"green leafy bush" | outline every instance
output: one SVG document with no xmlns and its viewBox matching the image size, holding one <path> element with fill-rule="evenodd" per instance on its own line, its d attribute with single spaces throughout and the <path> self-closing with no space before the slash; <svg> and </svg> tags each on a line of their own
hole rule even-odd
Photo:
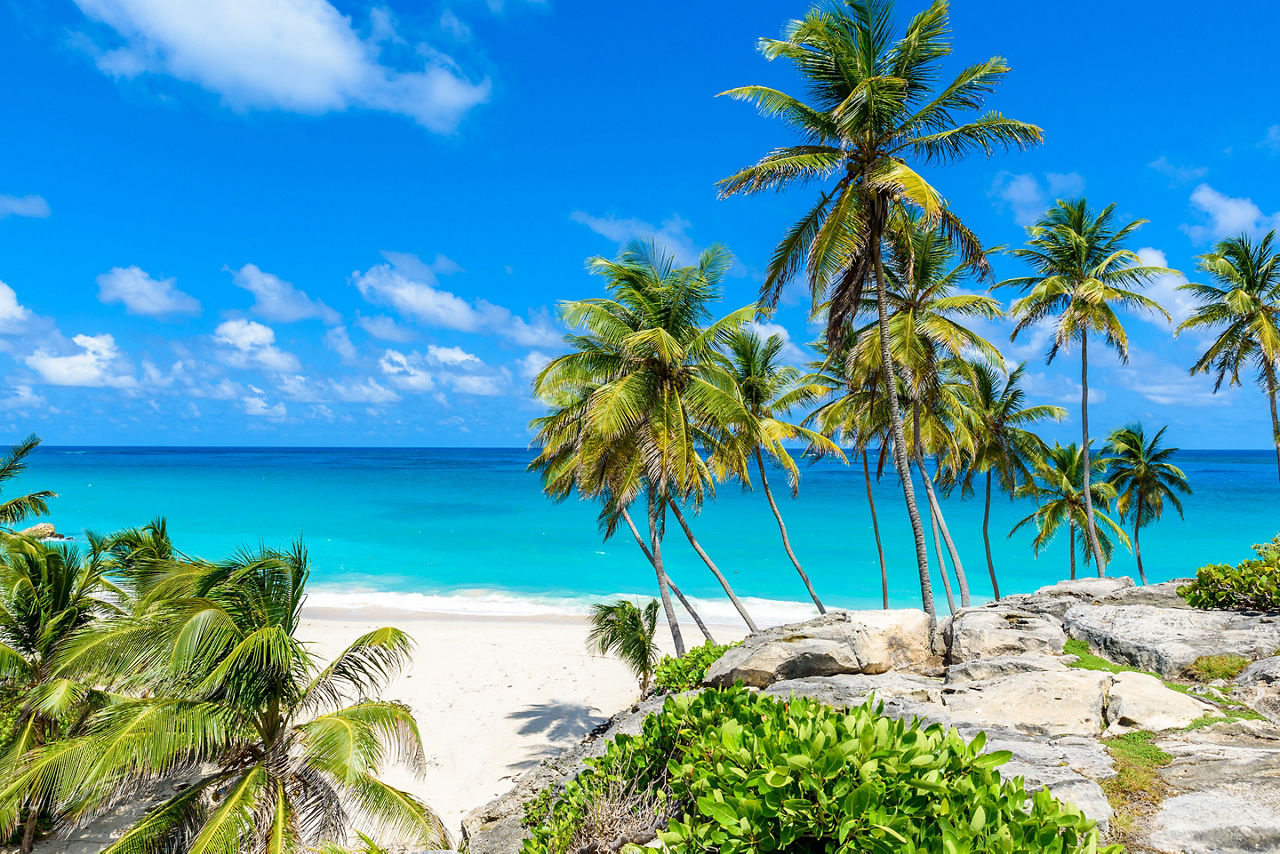
<svg viewBox="0 0 1280 854">
<path fill-rule="evenodd" d="M 708 668 L 730 648 L 740 645 L 738 642 L 721 645 L 708 642 L 690 649 L 682 657 L 663 656 L 657 667 L 655 682 L 658 687 L 673 692 L 692 690 L 700 686 Z"/>
<path fill-rule="evenodd" d="M 869 703 L 843 712 L 804 698 L 781 700 L 738 688 L 668 698 L 661 711 L 647 718 L 639 736 L 620 735 L 559 796 L 543 795 L 525 814 L 533 836 L 523 846 L 523 854 L 560 854 L 585 846 L 620 842 L 619 835 L 593 837 L 582 832 L 589 810 L 602 801 L 610 802 L 611 827 L 652 828 L 670 851 L 733 854 L 758 851 L 843 852 L 1098 852 L 1098 830 L 1075 808 L 1058 802 L 1044 791 L 1028 796 L 1021 779 L 1002 780 L 996 767 L 1010 758 L 1007 752 L 982 754 L 983 735 L 968 744 L 953 730 L 890 719 Z M 638 832 L 621 840 L 644 842 L 647 837 Z"/>
<path fill-rule="evenodd" d="M 1194 583 L 1180 587 L 1178 591 L 1194 608 L 1209 609 L 1273 611 L 1280 610 L 1280 534 L 1268 542 L 1252 546 L 1257 558 L 1247 559 L 1233 567 L 1225 564 L 1211 564 L 1199 569 Z"/>
</svg>

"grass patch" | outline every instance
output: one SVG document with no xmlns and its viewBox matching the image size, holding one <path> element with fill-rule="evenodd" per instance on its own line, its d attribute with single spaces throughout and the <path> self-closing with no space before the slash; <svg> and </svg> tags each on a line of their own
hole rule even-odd
<svg viewBox="0 0 1280 854">
<path fill-rule="evenodd" d="M 1116 664 L 1093 653 L 1084 641 L 1072 638 L 1067 640 L 1064 645 L 1064 653 L 1076 656 L 1078 660 L 1067 665 L 1074 668 L 1115 673 L 1124 672 L 1146 672 L 1132 667 Z"/>
<path fill-rule="evenodd" d="M 1125 840 L 1137 830 L 1143 818 L 1153 813 L 1172 790 L 1160 775 L 1158 769 L 1169 764 L 1173 757 L 1153 743 L 1156 734 L 1146 731 L 1138 731 L 1102 741 L 1111 754 L 1118 776 L 1100 783 L 1115 812 L 1111 826 L 1116 837 Z"/>
<path fill-rule="evenodd" d="M 1219 679 L 1230 680 L 1239 675 L 1252 661 L 1234 654 L 1200 656 L 1188 668 L 1188 672 L 1197 680 L 1203 682 L 1210 682 Z"/>
</svg>

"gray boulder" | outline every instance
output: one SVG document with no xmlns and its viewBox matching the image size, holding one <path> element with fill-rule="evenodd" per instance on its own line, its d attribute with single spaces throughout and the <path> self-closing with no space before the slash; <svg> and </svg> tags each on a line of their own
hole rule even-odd
<svg viewBox="0 0 1280 854">
<path fill-rule="evenodd" d="M 1109 596 L 1133 589 L 1133 580 L 1127 577 L 1110 578 L 1088 578 L 1068 580 L 1040 588 L 1029 594 L 1014 594 L 1005 598 L 989 607 L 1008 607 L 1040 614 L 1048 614 L 1060 619 L 1069 608 L 1076 604 L 1098 602 Z"/>
<path fill-rule="evenodd" d="M 985 607 L 957 611 L 947 630 L 947 662 L 953 664 L 988 658 L 1061 653 L 1066 639 L 1060 620 L 1053 616 L 1004 607 Z"/>
<path fill-rule="evenodd" d="M 1193 578 L 1182 578 L 1156 584 L 1140 586 L 1128 586 L 1099 599 L 1097 604 L 1123 605 L 1150 605 L 1156 607 L 1178 609 L 1191 609 L 1190 604 L 1177 593 L 1178 588 L 1193 582 Z"/>
<path fill-rule="evenodd" d="M 1024 672 L 1064 671 L 1068 668 L 1062 656 L 1038 655 L 1025 655 L 1023 656 L 1000 656 L 976 659 L 951 665 L 947 668 L 945 680 L 949 684 L 987 680 Z"/>
<path fill-rule="evenodd" d="M 806 622 L 771 628 L 750 636 L 740 646 L 729 650 L 709 668 L 704 681 L 707 685 L 725 687 L 740 681 L 749 686 L 764 687 L 783 680 L 844 674 L 876 674 L 899 668 L 934 668 L 940 663 L 933 651 L 931 621 L 922 610 L 903 609 L 884 611 L 838 611 Z"/>
<path fill-rule="evenodd" d="M 1116 735 L 1135 730 L 1158 732 L 1182 728 L 1205 716 L 1218 713 L 1218 708 L 1180 692 L 1172 690 L 1156 677 L 1144 673 L 1122 672 L 1113 676 L 1105 713 L 1108 722 L 1107 735 Z"/>
<path fill-rule="evenodd" d="M 1069 670 L 1063 672 L 1025 672 L 986 681 L 947 686 L 942 692 L 942 701 L 950 716 L 980 725 L 1005 726 L 1030 735 L 1053 736 L 1099 736 L 1105 724 L 1103 709 L 1106 696 L 1111 684 L 1111 674 L 1097 671 Z"/>
<path fill-rule="evenodd" d="M 1268 685 L 1280 683 L 1280 654 L 1256 661 L 1249 666 L 1236 677 L 1235 682 L 1240 685 L 1246 685 L 1261 684 Z"/>
<path fill-rule="evenodd" d="M 1280 646 L 1280 620 L 1276 616 L 1190 609 L 1168 609 L 1145 605 L 1075 605 L 1065 613 L 1064 624 L 1067 634 L 1083 641 L 1109 659 L 1169 677 L 1182 676 L 1193 661 L 1202 656 L 1232 653 L 1250 659 L 1271 656 Z"/>
</svg>

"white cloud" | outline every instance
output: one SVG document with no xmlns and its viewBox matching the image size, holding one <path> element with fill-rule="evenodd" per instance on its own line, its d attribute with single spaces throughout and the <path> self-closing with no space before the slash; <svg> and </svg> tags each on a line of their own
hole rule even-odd
<svg viewBox="0 0 1280 854">
<path fill-rule="evenodd" d="M 409 253 L 383 252 L 389 263 L 377 265 L 362 273 L 353 273 L 352 280 L 364 299 L 374 304 L 389 306 L 402 315 L 428 325 L 468 332 L 492 332 L 523 346 L 548 346 L 558 342 L 561 336 L 545 312 L 532 313 L 528 320 L 516 316 L 507 308 L 482 300 L 473 303 L 439 287 L 439 276 L 460 272 L 461 268 L 445 255 L 438 255 L 430 264 Z M 374 320 L 365 330 L 377 335 L 392 330 Z"/>
<path fill-rule="evenodd" d="M 270 321 L 290 323 L 305 319 L 316 318 L 327 324 L 337 324 L 341 319 L 338 313 L 322 302 L 313 299 L 290 283 L 273 274 L 264 272 L 254 264 L 247 264 L 238 270 L 232 271 L 234 285 L 250 292 L 254 297 L 254 303 L 251 308 L 252 312 Z"/>
<path fill-rule="evenodd" d="M 412 360 L 405 354 L 395 350 L 387 350 L 379 362 L 380 369 L 390 382 L 403 389 L 414 391 L 429 391 L 435 387 L 435 381 L 431 374 L 422 367 L 419 359 Z"/>
<path fill-rule="evenodd" d="M 517 361 L 516 365 L 521 377 L 527 380 L 531 380 L 547 366 L 553 357 L 538 351 L 532 351 Z"/>
<path fill-rule="evenodd" d="M 1200 184 L 1192 192 L 1190 198 L 1192 206 L 1201 212 L 1205 221 L 1201 224 L 1181 226 L 1182 230 L 1194 241 L 1200 242 L 1245 234 L 1255 235 L 1273 228 L 1280 227 L 1280 212 L 1267 215 L 1248 197 L 1230 197 L 1207 184 Z"/>
<path fill-rule="evenodd" d="M 1185 407 L 1198 407 L 1230 405 L 1236 393 L 1235 389 L 1226 388 L 1215 395 L 1213 389 L 1213 379 L 1207 374 L 1190 375 L 1184 366 L 1169 363 L 1153 353 L 1131 346 L 1128 364 L 1114 366 L 1109 374 L 1123 387 L 1138 394 L 1156 404 Z"/>
<path fill-rule="evenodd" d="M 1188 318 L 1198 305 L 1192 294 L 1178 289 L 1188 281 L 1182 274 L 1163 274 L 1154 278 L 1143 293 L 1158 303 L 1172 316 L 1172 325 L 1175 326 Z M 1136 250 L 1143 266 L 1168 267 L 1167 257 L 1163 251 L 1148 246 Z M 1151 312 L 1140 312 L 1139 317 L 1163 328 L 1168 328 L 1171 324 L 1161 315 Z"/>
<path fill-rule="evenodd" d="M 775 335 L 780 336 L 785 342 L 781 350 L 781 355 L 784 360 L 793 364 L 801 364 L 812 359 L 814 354 L 808 353 L 793 342 L 789 330 L 777 323 L 757 320 L 748 323 L 747 326 L 755 331 L 763 340 Z"/>
<path fill-rule="evenodd" d="M 254 386 L 249 386 L 250 394 L 242 398 L 242 403 L 245 414 L 257 417 L 264 417 L 274 419 L 283 419 L 287 414 L 287 410 L 283 402 L 278 402 L 273 405 L 268 403 L 263 390 Z"/>
<path fill-rule="evenodd" d="M 36 195 L 15 196 L 11 195 L 0 195 L 0 220 L 10 216 L 30 218 L 48 218 L 51 214 L 51 209 L 47 202 L 42 196 Z"/>
<path fill-rule="evenodd" d="M 1202 178 L 1208 171 L 1207 167 L 1194 167 L 1175 163 L 1169 160 L 1167 156 L 1163 155 L 1146 165 L 1150 168 L 1180 183 Z"/>
<path fill-rule="evenodd" d="M 24 411 L 38 409 L 43 409 L 47 407 L 47 400 L 41 395 L 35 392 L 30 384 L 19 384 L 12 387 L 8 396 L 0 399 L 0 409 L 8 411 Z"/>
<path fill-rule="evenodd" d="M 301 367 L 298 359 L 292 354 L 281 350 L 275 346 L 275 333 L 271 328 L 259 323 L 242 319 L 234 319 L 223 322 L 215 330 L 213 339 L 229 348 L 224 354 L 224 360 L 233 367 L 242 368 L 256 367 L 275 372 L 295 372 Z"/>
<path fill-rule="evenodd" d="M 430 344 L 427 349 L 427 361 L 433 364 L 451 367 L 473 365 L 483 365 L 482 361 L 476 356 L 457 347 L 442 347 Z"/>
<path fill-rule="evenodd" d="M 460 19 L 451 9 L 445 9 L 440 18 L 439 24 L 442 30 L 455 40 L 461 42 L 465 42 L 471 39 L 471 31 L 467 24 Z"/>
<path fill-rule="evenodd" d="M 412 352 L 408 354 L 388 348 L 378 364 L 387 380 L 393 385 L 407 391 L 422 392 L 440 388 L 450 388 L 461 394 L 488 396 L 500 395 L 508 385 L 509 376 L 505 371 L 495 372 L 476 356 L 456 347 L 428 346 L 426 353 Z"/>
<path fill-rule="evenodd" d="M 122 368 L 123 355 L 110 334 L 92 336 L 80 334 L 73 337 L 72 341 L 79 351 L 68 355 L 56 355 L 42 348 L 26 358 L 25 363 L 39 374 L 46 383 L 65 386 L 132 388 L 137 385 L 136 380 Z"/>
<path fill-rule="evenodd" d="M 0 281 L 0 332 L 13 332 L 18 331 L 33 318 L 33 314 L 19 303 L 16 293 L 13 289 L 2 281 Z"/>
<path fill-rule="evenodd" d="M 1023 379 L 1023 384 L 1029 398 L 1036 402 L 1047 401 L 1051 403 L 1079 405 L 1083 386 L 1079 381 L 1060 374 L 1034 373 L 1026 373 Z M 1088 401 L 1091 405 L 1103 403 L 1107 398 L 1106 392 L 1095 385 L 1096 379 L 1091 373 Z"/>
<path fill-rule="evenodd" d="M 171 315 L 198 315 L 202 309 L 199 301 L 190 295 L 177 289 L 174 278 L 156 279 L 137 266 L 116 267 L 96 277 L 99 300 L 105 304 L 122 303 L 130 314 L 160 317 Z"/>
<path fill-rule="evenodd" d="M 75 0 L 86 16 L 116 31 L 116 47 L 95 49 L 99 69 L 115 77 L 133 77 L 144 73 L 167 74 L 219 94 L 227 103 L 240 108 L 278 109 L 314 114 L 360 108 L 405 115 L 434 132 L 451 133 L 470 109 L 488 99 L 492 87 L 488 77 L 473 83 L 452 59 L 424 44 L 403 52 L 412 59 L 398 67 L 384 61 L 384 27 L 366 41 L 354 30 L 351 20 L 326 0 L 257 0 L 251 3 L 204 0 Z"/>
<path fill-rule="evenodd" d="M 1269 150 L 1274 153 L 1280 153 L 1280 124 L 1273 124 L 1268 129 L 1266 134 L 1260 144 L 1260 146 Z"/>
<path fill-rule="evenodd" d="M 688 233 L 691 223 L 675 213 L 657 226 L 644 220 L 633 218 L 620 218 L 612 215 L 600 217 L 578 210 L 570 214 L 571 220 L 616 243 L 620 246 L 634 240 L 655 241 L 673 254 L 679 264 L 686 265 L 695 263 L 700 251 Z"/>
<path fill-rule="evenodd" d="M 400 396 L 394 391 L 380 384 L 374 379 L 370 377 L 363 380 L 355 380 L 344 382 L 332 381 L 331 386 L 334 397 L 339 401 L 378 404 L 391 403 L 400 400 Z"/>
<path fill-rule="evenodd" d="M 462 375 L 451 378 L 451 384 L 455 391 L 459 393 L 477 396 L 496 396 L 502 393 L 501 379 L 491 376 Z"/>
<path fill-rule="evenodd" d="M 328 330 L 324 337 L 324 343 L 339 356 L 344 363 L 350 363 L 356 360 L 357 351 L 349 336 L 346 326 L 337 326 Z"/>
<path fill-rule="evenodd" d="M 397 324 L 392 317 L 384 315 L 370 316 L 358 315 L 356 323 L 366 332 L 373 337 L 383 340 L 402 343 L 414 340 L 417 336 L 413 331 Z"/>
<path fill-rule="evenodd" d="M 1001 171 L 994 178 L 988 195 L 996 200 L 997 208 L 1012 212 L 1016 224 L 1025 227 L 1034 224 L 1048 209 L 1055 200 L 1078 196 L 1084 191 L 1085 179 L 1077 173 L 1046 173 L 1043 184 L 1033 173 L 1016 173 Z"/>
</svg>

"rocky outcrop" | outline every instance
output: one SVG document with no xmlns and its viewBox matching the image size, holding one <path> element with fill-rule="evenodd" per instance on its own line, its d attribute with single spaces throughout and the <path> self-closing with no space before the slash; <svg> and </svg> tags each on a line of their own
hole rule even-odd
<svg viewBox="0 0 1280 854">
<path fill-rule="evenodd" d="M 42 522 L 31 526 L 18 532 L 19 535 L 38 539 L 52 538 L 58 536 L 54 525 L 47 522 Z"/>
<path fill-rule="evenodd" d="M 1107 735 L 1116 735 L 1135 730 L 1158 732 L 1186 727 L 1194 721 L 1217 711 L 1216 707 L 1169 688 L 1160 679 L 1147 674 L 1131 672 L 1114 673 L 1109 691 L 1106 718 L 1108 722 Z"/>
<path fill-rule="evenodd" d="M 1070 670 L 1063 672 L 1029 672 L 947 688 L 944 692 L 943 701 L 948 710 L 970 719 L 1001 724 L 1028 734 L 1050 736 L 1076 735 L 1097 737 L 1105 725 L 1103 708 L 1111 679 L 1110 674 L 1083 670 Z"/>
<path fill-rule="evenodd" d="M 962 610 L 956 613 L 945 630 L 948 665 L 987 658 L 1051 654 L 1061 653 L 1066 639 L 1060 620 L 1053 616 L 1005 607 L 988 607 Z"/>
<path fill-rule="evenodd" d="M 1170 609 L 1146 605 L 1075 605 L 1065 613 L 1064 623 L 1067 634 L 1082 641 L 1111 660 L 1170 677 L 1180 677 L 1197 658 L 1208 655 L 1235 654 L 1252 660 L 1270 656 L 1280 647 L 1280 619 L 1273 615 L 1253 615 L 1232 612 Z"/>
<path fill-rule="evenodd" d="M 768 629 L 747 638 L 741 646 L 731 649 L 709 668 L 704 681 L 710 686 L 725 687 L 740 681 L 749 686 L 762 687 L 787 679 L 842 674 L 879 674 L 889 670 L 936 667 L 939 662 L 933 651 L 931 626 L 927 613 L 915 610 L 833 612 L 811 621 Z"/>
<path fill-rule="evenodd" d="M 1040 588 L 1031 594 L 1017 594 L 1006 597 L 993 605 L 1050 615 L 1060 619 L 1070 607 L 1083 603 L 1097 603 L 1109 597 L 1135 589 L 1132 579 L 1125 577 L 1113 578 L 1093 578 L 1075 579 Z"/>
<path fill-rule="evenodd" d="M 986 680 L 1027 672 L 1067 671 L 1067 666 L 1062 656 L 1044 655 L 1023 655 L 1021 656 L 1000 656 L 989 658 L 982 658 L 954 664 L 947 668 L 945 677 L 947 684 L 953 684 Z"/>
</svg>

